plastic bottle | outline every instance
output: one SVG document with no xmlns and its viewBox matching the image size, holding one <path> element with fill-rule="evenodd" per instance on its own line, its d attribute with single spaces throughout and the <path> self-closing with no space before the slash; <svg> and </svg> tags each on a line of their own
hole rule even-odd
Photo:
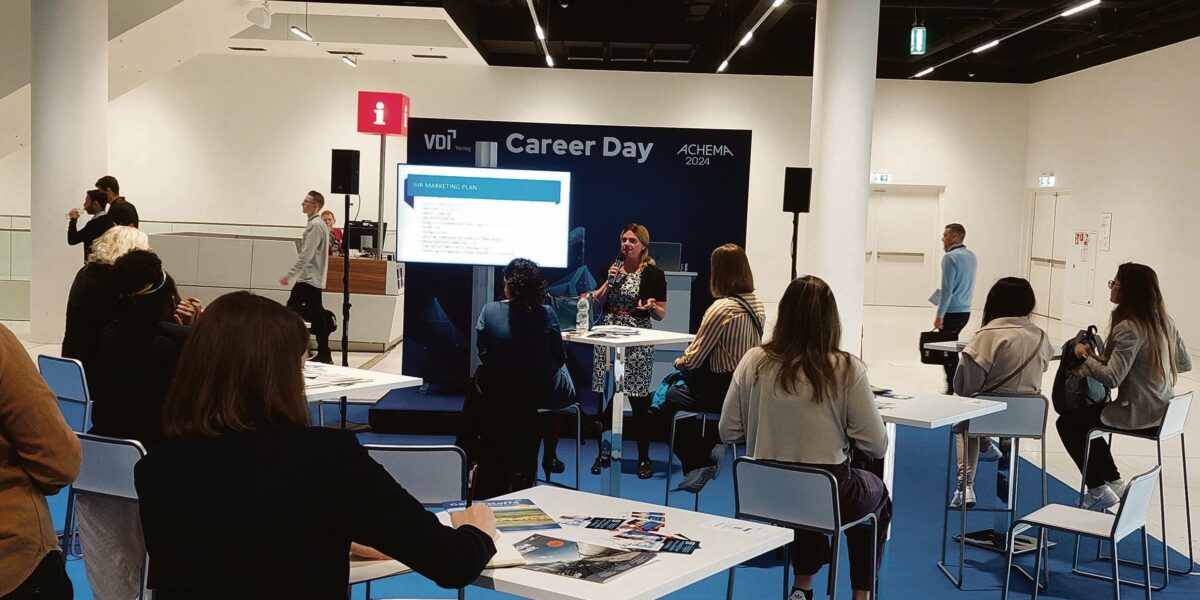
<svg viewBox="0 0 1200 600">
<path fill-rule="evenodd" d="M 576 331 L 581 332 L 589 331 L 591 319 L 591 293 L 581 294 L 577 306 Z"/>
</svg>

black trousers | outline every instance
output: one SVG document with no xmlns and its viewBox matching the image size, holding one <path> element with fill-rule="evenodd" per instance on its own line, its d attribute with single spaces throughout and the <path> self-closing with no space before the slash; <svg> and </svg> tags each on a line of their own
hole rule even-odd
<svg viewBox="0 0 1200 600">
<path fill-rule="evenodd" d="M 860 519 L 870 513 L 875 514 L 878 521 L 877 536 L 873 537 L 870 525 L 851 528 L 845 531 L 852 589 L 860 591 L 869 591 L 883 557 L 883 551 L 892 514 L 892 501 L 884 483 L 875 474 L 843 464 L 837 465 L 805 465 L 830 471 L 838 481 L 839 505 L 843 522 L 851 522 Z M 833 559 L 828 537 L 821 533 L 803 530 L 795 530 L 795 536 L 790 548 L 793 570 L 796 576 L 812 576 Z M 873 545 L 879 562 L 872 564 L 871 556 Z"/>
<path fill-rule="evenodd" d="M 970 312 L 962 313 L 946 313 L 943 317 L 943 325 L 940 331 L 951 332 L 957 335 L 963 330 L 969 321 L 970 317 Z M 958 363 L 956 362 L 944 365 L 946 376 L 948 393 L 953 393 L 953 382 Z"/>
<path fill-rule="evenodd" d="M 677 385 L 668 389 L 662 411 L 665 418 L 664 426 L 668 436 L 672 418 L 680 411 L 720 413 L 731 379 L 732 373 L 720 374 L 707 373 L 703 379 L 692 384 Z M 674 454 L 681 461 L 684 473 L 697 469 L 715 465 L 709 452 L 720 441 L 717 423 L 702 424 L 699 419 L 687 419 L 677 423 L 674 445 Z"/>
<path fill-rule="evenodd" d="M 29 577 L 14 590 L 0 598 L 0 600 L 69 600 L 73 598 L 73 586 L 65 571 L 64 561 L 60 552 L 54 551 L 46 555 Z"/>
<path fill-rule="evenodd" d="M 1089 430 L 1099 427 L 1114 429 L 1104 425 L 1101 421 L 1101 414 L 1106 404 L 1102 403 L 1079 408 L 1061 415 L 1055 423 L 1063 444 L 1082 473 L 1086 439 Z M 1121 477 L 1106 440 L 1102 438 L 1092 440 L 1088 460 L 1088 472 L 1083 474 L 1086 486 L 1090 488 L 1097 487 L 1109 481 L 1115 481 Z M 1140 435 L 1153 435 L 1157 433 L 1158 427 L 1136 430 L 1126 430 Z"/>
<path fill-rule="evenodd" d="M 310 323 L 312 333 L 316 336 L 318 356 L 326 357 L 330 355 L 329 339 L 330 335 L 325 310 L 322 303 L 322 291 L 309 283 L 296 282 L 288 298 L 287 307 L 298 313 L 304 320 Z"/>
</svg>

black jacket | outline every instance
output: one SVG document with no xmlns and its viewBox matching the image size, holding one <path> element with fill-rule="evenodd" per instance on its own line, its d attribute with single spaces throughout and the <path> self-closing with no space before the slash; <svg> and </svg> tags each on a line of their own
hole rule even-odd
<svg viewBox="0 0 1200 600">
<path fill-rule="evenodd" d="M 101 332 L 113 321 L 117 308 L 117 294 L 111 278 L 111 266 L 93 262 L 87 264 L 77 272 L 70 289 L 67 303 L 64 336 L 62 344 L 62 357 L 78 359 L 83 364 L 90 383 L 95 367 L 95 358 Z"/>
<path fill-rule="evenodd" d="M 444 526 L 372 460 L 351 432 L 317 428 L 276 428 L 226 434 L 216 438 L 166 438 L 134 468 L 143 530 L 150 561 L 150 587 L 159 590 L 155 598 L 262 598 L 345 598 L 349 573 L 348 552 L 351 541 L 371 546 L 399 560 L 444 588 L 462 587 L 475 580 L 496 550 L 491 537 L 470 526 L 454 529 Z"/>
<path fill-rule="evenodd" d="M 69 220 L 67 239 L 69 245 L 76 245 L 82 243 L 84 247 L 84 257 L 85 263 L 90 255 L 92 243 L 115 224 L 109 215 L 105 214 L 90 219 L 82 229 L 77 229 L 77 220 L 73 219 Z"/>
<path fill-rule="evenodd" d="M 161 419 L 162 407 L 190 328 L 169 322 L 143 323 L 127 319 L 112 322 L 101 334 L 95 359 L 95 368 L 87 373 L 93 402 L 92 419 L 94 426 L 91 432 L 100 435 L 138 440 L 148 447 L 155 445 L 161 437 Z"/>
</svg>

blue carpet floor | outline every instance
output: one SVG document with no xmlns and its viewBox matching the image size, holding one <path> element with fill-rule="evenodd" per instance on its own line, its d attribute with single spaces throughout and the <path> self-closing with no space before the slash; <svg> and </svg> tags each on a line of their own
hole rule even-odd
<svg viewBox="0 0 1200 600">
<path fill-rule="evenodd" d="M 900 427 L 897 442 L 896 502 L 891 539 L 886 547 L 881 577 L 880 597 L 902 599 L 997 599 L 1003 581 L 1004 555 L 970 547 L 967 551 L 965 582 L 962 591 L 955 588 L 936 568 L 941 530 L 947 439 L 947 430 L 926 431 Z M 1050 551 L 1051 584 L 1040 596 L 1049 599 L 1078 598 L 1106 598 L 1112 595 L 1111 584 L 1070 573 L 1072 538 L 1050 535 L 1059 544 Z M 782 563 L 772 552 L 738 569 L 734 597 L 740 599 L 765 599 L 781 597 Z M 660 504 L 663 498 L 666 445 L 654 444 L 651 449 L 657 475 L 651 480 L 637 480 L 633 461 L 624 461 L 623 496 Z M 372 597 L 454 597 L 418 575 L 407 575 L 373 583 Z M 719 479 L 710 482 L 701 495 L 700 511 L 714 514 L 733 515 L 732 479 L 726 462 Z M 1039 470 L 1034 465 L 1021 460 L 1019 513 L 1031 512 L 1040 500 Z M 673 599 L 724 599 L 726 576 L 721 573 L 668 596 Z M 1200 577 L 1172 577 L 1170 586 L 1155 597 L 1200 599 Z M 453 443 L 451 438 L 362 434 L 363 442 L 386 443 Z M 70 560 L 67 569 L 76 587 L 76 599 L 92 599 L 81 560 Z M 583 490 L 599 492 L 599 478 L 587 473 L 597 449 L 593 440 L 583 448 Z M 568 466 L 565 474 L 554 476 L 556 481 L 572 483 L 575 454 L 574 440 L 562 440 L 558 455 Z M 1061 482 L 1050 479 L 1050 502 L 1072 504 L 1078 493 Z M 993 464 L 981 463 L 976 483 L 981 503 L 995 472 Z M 1140 558 L 1140 542 L 1132 536 L 1118 548 L 1123 557 Z M 968 531 L 991 525 L 991 513 L 969 514 Z M 1018 575 L 1013 577 L 1012 590 L 1015 598 L 1028 598 L 1030 584 Z M 60 527 L 64 512 L 65 493 L 51 499 L 51 511 Z M 839 597 L 849 598 L 848 567 L 843 553 Z M 488 590 L 469 588 L 467 596 L 476 599 L 512 597 Z M 672 494 L 671 505 L 691 509 L 692 495 Z M 351 406 L 350 420 L 366 422 L 366 406 Z M 1142 580 L 1137 567 L 1122 567 L 1122 576 L 1131 580 Z M 1145 597 L 1141 589 L 1123 585 L 1121 593 L 1130 598 Z M 1095 542 L 1083 542 L 1081 557 L 1095 558 Z M 1087 561 L 1084 565 L 1094 571 L 1108 572 L 1108 562 Z M 1151 540 L 1151 561 L 1161 560 L 1161 545 Z M 822 572 L 815 581 L 818 597 L 826 592 Z M 353 598 L 365 598 L 364 586 L 355 586 Z M 624 446 L 627 458 L 637 455 L 633 443 Z M 1187 559 L 1172 551 L 1173 564 L 1182 565 Z M 325 417 L 332 423 L 337 408 L 329 406 Z M 1032 555 L 1017 560 L 1031 570 Z M 679 481 L 679 465 L 674 463 L 673 483 Z M 1154 572 L 1151 577 L 1157 582 L 1162 575 Z M 1136 474 L 1124 473 L 1126 480 Z M 953 546 L 949 555 L 957 556 Z"/>
</svg>

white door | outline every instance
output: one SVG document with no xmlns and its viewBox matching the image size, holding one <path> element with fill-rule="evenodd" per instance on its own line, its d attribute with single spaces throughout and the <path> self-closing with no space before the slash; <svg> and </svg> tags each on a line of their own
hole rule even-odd
<svg viewBox="0 0 1200 600">
<path fill-rule="evenodd" d="M 867 278 L 864 300 L 869 305 L 908 306 L 927 306 L 930 293 L 936 285 L 935 276 L 937 262 L 940 258 L 940 226 L 937 221 L 938 193 L 927 189 L 906 190 L 901 187 L 873 189 L 868 208 Z"/>
<path fill-rule="evenodd" d="M 1034 194 L 1032 227 L 1030 237 L 1030 255 L 1029 278 L 1037 299 L 1034 314 L 1061 321 L 1066 282 L 1066 256 L 1072 242 L 1065 210 L 1070 197 L 1062 192 L 1038 192 Z"/>
</svg>

